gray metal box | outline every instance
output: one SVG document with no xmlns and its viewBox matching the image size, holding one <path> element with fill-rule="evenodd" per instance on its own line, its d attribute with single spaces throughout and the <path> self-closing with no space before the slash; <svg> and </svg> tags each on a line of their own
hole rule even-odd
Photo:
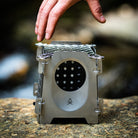
<svg viewBox="0 0 138 138">
<path fill-rule="evenodd" d="M 102 103 L 102 99 L 98 99 L 97 77 L 102 71 L 102 56 L 96 54 L 95 44 L 82 44 L 79 42 L 63 42 L 57 41 L 50 44 L 42 43 L 37 43 L 37 54 L 36 58 L 39 64 L 38 67 L 39 79 L 37 83 L 34 83 L 34 88 L 33 92 L 36 97 L 35 110 L 37 117 L 39 123 L 50 123 L 55 118 L 85 118 L 88 123 L 98 123 L 98 116 L 101 111 Z"/>
</svg>

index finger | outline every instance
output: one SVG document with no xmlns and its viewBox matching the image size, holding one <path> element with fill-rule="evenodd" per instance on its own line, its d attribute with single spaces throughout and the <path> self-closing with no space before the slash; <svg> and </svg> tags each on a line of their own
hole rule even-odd
<svg viewBox="0 0 138 138">
<path fill-rule="evenodd" d="M 38 34 L 38 27 L 40 19 L 41 12 L 45 6 L 48 0 L 43 0 L 43 1 L 39 9 L 37 17 L 35 29 L 35 33 Z"/>
</svg>

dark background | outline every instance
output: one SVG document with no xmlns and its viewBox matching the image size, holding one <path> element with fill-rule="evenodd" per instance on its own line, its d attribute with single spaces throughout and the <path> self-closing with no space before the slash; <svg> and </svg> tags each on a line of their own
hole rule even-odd
<svg viewBox="0 0 138 138">
<path fill-rule="evenodd" d="M 72 7 L 63 15 L 59 21 L 54 34 L 52 40 L 73 40 L 80 41 L 84 43 L 95 43 L 97 46 L 97 53 L 104 56 L 105 58 L 103 62 L 103 74 L 99 78 L 99 88 L 100 96 L 107 98 L 118 98 L 125 97 L 133 95 L 138 95 L 138 53 L 137 55 L 138 47 L 138 24 L 138 1 L 136 0 L 131 1 L 129 0 L 118 1 L 114 0 L 101 1 L 104 14 L 107 19 L 107 23 L 104 26 L 95 21 L 91 15 L 90 16 L 90 11 L 85 1 L 82 1 Z M 37 71 L 37 61 L 35 60 L 36 52 L 36 36 L 34 33 L 34 29 L 37 12 L 41 3 L 41 0 L 31 0 L 27 1 L 19 0 L 9 0 L 1 2 L 0 15 L 0 97 L 14 97 L 29 98 L 33 98 L 32 94 L 33 88 L 33 82 L 36 81 L 38 76 Z M 113 28 L 117 28 L 115 33 Z M 125 26 L 124 30 L 121 28 Z M 111 28 L 109 29 L 108 24 Z M 49 41 L 44 41 L 45 42 L 51 42 Z M 87 33 L 89 35 L 84 35 Z"/>
</svg>

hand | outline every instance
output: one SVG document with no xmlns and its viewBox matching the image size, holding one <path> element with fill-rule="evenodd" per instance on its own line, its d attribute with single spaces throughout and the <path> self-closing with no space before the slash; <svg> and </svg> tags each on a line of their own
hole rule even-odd
<svg viewBox="0 0 138 138">
<path fill-rule="evenodd" d="M 36 25 L 35 30 L 36 35 L 37 33 L 37 41 L 42 41 L 44 38 L 45 35 L 45 39 L 49 39 L 51 38 L 54 31 L 54 29 L 59 18 L 66 10 L 76 3 L 80 1 L 81 0 L 43 0 L 43 1 L 40 7 L 37 17 Z M 99 1 L 100 0 L 86 0 L 88 4 L 93 16 L 94 16 L 96 20 L 102 23 L 104 23 L 106 21 L 102 13 L 101 7 Z"/>
</svg>

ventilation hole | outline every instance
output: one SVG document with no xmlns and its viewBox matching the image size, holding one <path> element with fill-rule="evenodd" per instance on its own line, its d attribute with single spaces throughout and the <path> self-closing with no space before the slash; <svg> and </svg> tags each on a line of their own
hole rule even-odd
<svg viewBox="0 0 138 138">
<path fill-rule="evenodd" d="M 67 77 L 67 75 L 65 74 L 63 74 L 63 77 Z"/>
<path fill-rule="evenodd" d="M 71 67 L 71 70 L 74 71 L 74 67 Z"/>
<path fill-rule="evenodd" d="M 69 75 L 72 77 L 74 77 L 74 74 Z"/>
<path fill-rule="evenodd" d="M 54 118 L 51 123 L 54 124 L 87 124 L 87 122 L 85 118 Z"/>
<path fill-rule="evenodd" d="M 74 64 L 74 61 L 71 61 L 72 64 Z"/>
<path fill-rule="evenodd" d="M 59 74 L 56 74 L 56 77 L 59 77 Z"/>
<path fill-rule="evenodd" d="M 62 89 L 66 91 L 73 91 L 77 90 L 82 87 L 82 86 L 84 83 L 86 78 L 86 74 L 84 69 L 82 65 L 79 63 L 75 61 L 70 60 L 65 62 L 64 62 L 59 65 L 56 70 L 55 75 L 55 80 L 58 86 Z"/>
<path fill-rule="evenodd" d="M 80 76 L 82 74 L 78 73 L 77 76 Z"/>
<path fill-rule="evenodd" d="M 78 80 L 77 79 L 77 83 L 80 83 L 82 81 Z"/>
<path fill-rule="evenodd" d="M 57 69 L 58 70 L 60 70 L 59 66 Z"/>
<path fill-rule="evenodd" d="M 73 84 L 75 82 L 71 81 L 70 80 L 70 84 Z"/>
<path fill-rule="evenodd" d="M 79 67 L 78 65 L 78 69 L 81 69 L 80 65 Z"/>
<path fill-rule="evenodd" d="M 66 81 L 63 81 L 63 84 L 66 84 Z"/>
<path fill-rule="evenodd" d="M 67 69 L 67 67 L 64 67 L 65 72 Z"/>
</svg>

